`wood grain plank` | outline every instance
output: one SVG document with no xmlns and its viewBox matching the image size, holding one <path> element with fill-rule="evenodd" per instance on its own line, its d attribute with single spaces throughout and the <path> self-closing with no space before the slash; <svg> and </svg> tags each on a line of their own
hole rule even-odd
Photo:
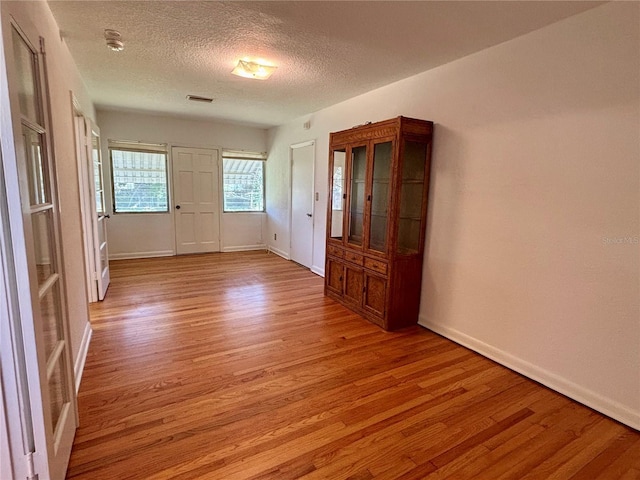
<svg viewBox="0 0 640 480">
<path fill-rule="evenodd" d="M 394 333 L 387 333 L 323 295 L 323 280 L 297 265 L 265 252 L 241 252 L 111 262 L 112 283 L 105 301 L 91 306 L 93 337 L 78 398 L 80 422 L 66 478 L 80 479 L 271 479 L 328 478 L 336 479 L 501 478 L 601 478 L 635 478 L 639 473 L 640 434 L 416 325 Z"/>
</svg>

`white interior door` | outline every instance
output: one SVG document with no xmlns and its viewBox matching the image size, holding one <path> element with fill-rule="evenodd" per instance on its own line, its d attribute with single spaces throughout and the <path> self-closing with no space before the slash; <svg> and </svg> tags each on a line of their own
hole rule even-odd
<svg viewBox="0 0 640 480">
<path fill-rule="evenodd" d="M 89 149 L 90 143 L 90 137 L 87 132 L 87 122 L 80 110 L 76 100 L 72 94 L 72 103 L 74 111 L 74 124 L 76 135 L 76 151 L 80 197 L 83 241 L 85 262 L 85 283 L 87 291 L 87 297 L 89 302 L 94 302 L 98 301 L 98 294 L 96 277 L 95 258 L 93 252 L 94 247 L 93 236 L 93 217 L 91 204 L 94 202 L 91 191 L 89 179 L 94 175 L 89 175 L 90 167 L 89 161 L 90 155 Z"/>
<path fill-rule="evenodd" d="M 7 114 L 3 85 L 2 90 L 2 132 L 11 124 L 15 146 L 10 152 L 15 161 L 16 170 L 11 170 L 12 160 L 3 164 L 5 183 L 3 190 L 9 219 L 4 221 L 11 238 L 11 247 L 5 247 L 12 257 L 3 268 L 9 269 L 18 287 L 10 293 L 12 330 L 9 344 L 16 353 L 17 379 L 21 385 L 20 390 L 23 454 L 33 460 L 36 476 L 55 480 L 64 479 L 77 423 L 77 411 L 68 323 L 66 317 L 66 298 L 62 254 L 58 198 L 49 122 L 44 41 L 32 25 L 25 23 L 18 25 L 7 16 L 2 16 L 3 43 L 5 50 L 11 113 Z"/>
<path fill-rule="evenodd" d="M 292 173 L 291 180 L 291 251 L 290 256 L 292 260 L 308 268 L 312 267 L 313 237 L 314 164 L 315 150 L 315 142 L 311 141 L 291 146 L 291 169 Z"/>
<path fill-rule="evenodd" d="M 108 259 L 108 250 L 106 242 L 96 241 L 96 234 L 98 230 L 98 216 L 103 214 L 105 202 L 101 170 L 102 164 L 99 150 L 94 152 L 94 143 L 99 144 L 99 139 L 95 140 L 91 133 L 95 133 L 99 138 L 98 129 L 82 113 L 75 98 L 72 93 L 72 102 L 74 113 L 74 122 L 76 134 L 76 149 L 82 222 L 82 229 L 85 259 L 85 280 L 88 301 L 92 303 L 104 299 L 109 282 L 108 260 L 105 265 L 100 259 L 104 258 Z M 105 255 L 99 254 L 101 246 Z M 106 224 L 100 225 L 105 230 Z"/>
<path fill-rule="evenodd" d="M 88 129 L 91 133 L 90 143 L 91 153 L 92 177 L 89 181 L 92 193 L 95 202 L 91 202 L 92 206 L 93 227 L 94 253 L 94 264 L 96 268 L 96 275 L 98 295 L 99 300 L 104 300 L 110 281 L 110 277 L 107 236 L 107 221 L 110 217 L 106 210 L 103 174 L 103 169 L 99 128 L 88 120 Z"/>
<path fill-rule="evenodd" d="M 176 147 L 172 148 L 172 165 L 174 212 L 176 235 L 176 248 L 177 254 L 212 252 L 220 251 L 220 244 L 219 159 L 218 150 L 197 148 Z"/>
</svg>

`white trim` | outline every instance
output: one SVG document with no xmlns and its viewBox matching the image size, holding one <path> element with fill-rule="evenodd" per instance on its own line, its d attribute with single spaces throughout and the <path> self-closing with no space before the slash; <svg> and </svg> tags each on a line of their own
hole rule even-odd
<svg viewBox="0 0 640 480">
<path fill-rule="evenodd" d="M 158 251 L 136 252 L 112 253 L 109 256 L 109 260 L 137 259 L 140 258 L 162 257 L 171 256 L 175 256 L 176 252 L 173 250 L 162 250 Z"/>
<path fill-rule="evenodd" d="M 74 367 L 75 383 L 76 394 L 78 393 L 80 386 L 83 372 L 93 331 L 89 322 L 87 322 L 86 325 L 81 343 L 78 354 L 76 358 Z"/>
<path fill-rule="evenodd" d="M 250 245 L 230 246 L 222 248 L 221 252 L 226 252 L 224 253 L 233 252 L 247 251 L 260 250 L 266 250 L 266 245 L 264 244 L 259 244 L 255 245 Z"/>
<path fill-rule="evenodd" d="M 635 429 L 640 431 L 640 412 L 635 412 L 628 407 L 574 383 L 567 379 L 524 360 L 452 328 L 436 324 L 421 316 L 418 323 L 422 326 L 505 366 L 554 390 L 596 410 Z"/>
<path fill-rule="evenodd" d="M 315 145 L 316 140 L 314 139 L 315 140 L 311 140 L 298 143 L 294 144 L 291 144 L 290 147 L 292 149 L 300 148 L 308 146 L 312 146 Z"/>
<path fill-rule="evenodd" d="M 241 150 L 234 150 L 223 148 L 221 154 L 222 158 L 225 159 L 249 160 L 266 161 L 267 159 L 267 152 L 257 152 Z"/>
<path fill-rule="evenodd" d="M 311 272 L 321 277 L 325 277 L 325 273 L 324 268 L 323 268 L 313 265 L 310 270 L 311 270 Z"/>
<path fill-rule="evenodd" d="M 218 181 L 217 185 L 218 203 L 218 251 L 220 251 L 223 247 L 224 232 L 225 230 L 223 218 L 224 214 L 224 172 L 222 154 L 222 148 L 217 149 L 217 169 Z M 178 226 L 175 220 L 176 216 L 174 209 L 174 239 L 176 254 L 178 249 L 177 234 L 177 230 Z M 266 190 L 264 187 L 265 170 L 263 167 L 263 205 L 266 205 Z M 184 147 L 187 148 L 194 148 L 192 147 Z"/>
<path fill-rule="evenodd" d="M 28 427 L 23 420 L 21 413 L 26 402 L 22 400 L 20 392 L 20 369 L 12 331 L 12 327 L 20 324 L 18 311 L 16 307 L 18 282 L 9 263 L 12 259 L 9 222 L 5 215 L 7 202 L 5 196 L 3 150 L 4 138 L 0 128 L 0 186 L 2 190 L 0 194 L 0 478 L 17 478 L 27 475 L 24 462 L 18 462 L 14 465 L 13 458 L 20 459 L 24 454 L 24 446 L 20 440 L 24 431 Z M 4 66 L 4 60 L 0 48 L 0 68 Z M 25 406 L 25 410 L 30 407 Z"/>
<path fill-rule="evenodd" d="M 131 151 L 138 151 L 160 153 L 168 153 L 168 144 L 164 143 L 146 143 L 138 141 L 126 141 L 121 140 L 107 139 L 108 149 Z"/>
<path fill-rule="evenodd" d="M 6 419 L 8 418 L 4 408 L 5 400 L 4 390 L 0 388 L 0 478 L 14 478 L 13 469 L 13 463 L 11 453 L 11 449 L 9 441 L 9 434 Z"/>
<path fill-rule="evenodd" d="M 267 250 L 287 260 L 291 260 L 289 254 L 277 248 L 272 246 L 268 246 Z"/>
<path fill-rule="evenodd" d="M 176 143 L 168 143 L 168 148 L 171 149 L 175 147 L 182 148 L 191 148 L 209 150 L 218 150 L 220 153 L 222 150 L 222 146 L 218 145 L 209 145 L 203 144 L 195 145 L 192 143 L 183 143 L 180 142 Z"/>
</svg>

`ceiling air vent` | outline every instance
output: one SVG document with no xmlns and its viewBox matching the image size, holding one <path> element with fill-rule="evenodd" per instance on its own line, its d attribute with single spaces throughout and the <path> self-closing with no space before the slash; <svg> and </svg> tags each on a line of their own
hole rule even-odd
<svg viewBox="0 0 640 480">
<path fill-rule="evenodd" d="M 191 101 L 207 103 L 211 103 L 213 102 L 213 98 L 206 97 L 195 95 L 187 95 L 186 98 Z"/>
</svg>

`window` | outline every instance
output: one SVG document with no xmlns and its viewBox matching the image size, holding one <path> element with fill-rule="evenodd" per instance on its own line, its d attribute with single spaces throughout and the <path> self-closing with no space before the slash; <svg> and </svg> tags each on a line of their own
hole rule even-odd
<svg viewBox="0 0 640 480">
<path fill-rule="evenodd" d="M 265 211 L 264 190 L 264 166 L 266 155 L 258 153 L 238 152 L 223 151 L 223 188 L 224 212 L 261 212 Z"/>
<path fill-rule="evenodd" d="M 114 213 L 135 213 L 168 212 L 167 165 L 166 146 L 137 144 L 128 144 L 117 142 L 110 142 L 111 173 L 113 190 Z"/>
</svg>

